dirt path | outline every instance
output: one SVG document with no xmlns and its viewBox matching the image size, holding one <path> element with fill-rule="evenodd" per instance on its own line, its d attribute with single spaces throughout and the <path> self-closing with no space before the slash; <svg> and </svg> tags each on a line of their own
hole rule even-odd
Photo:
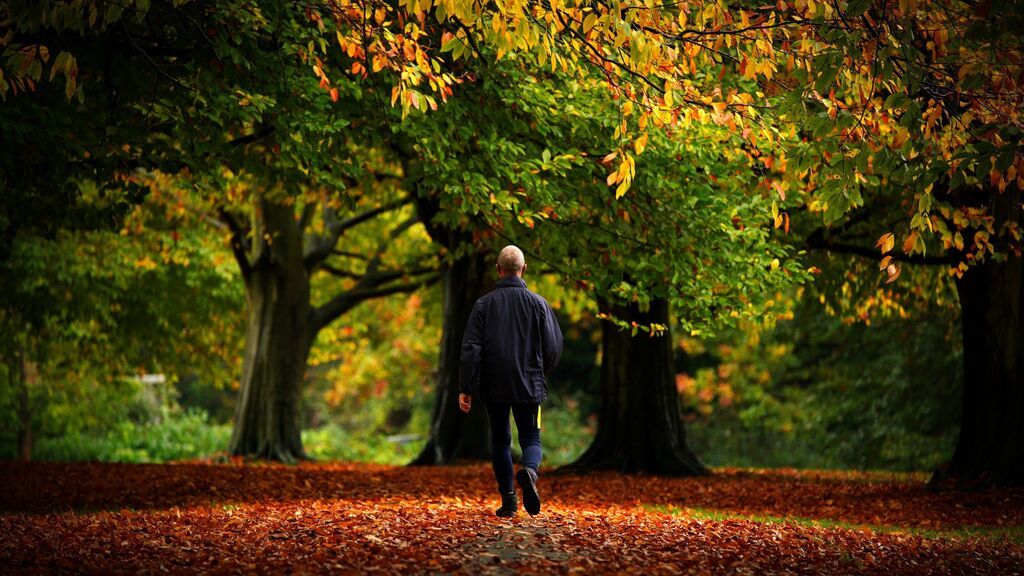
<svg viewBox="0 0 1024 576">
<path fill-rule="evenodd" d="M 470 572 L 482 574 L 499 574 L 520 573 L 525 568 L 531 568 L 539 572 L 554 572 L 569 564 L 571 556 L 566 549 L 562 527 L 553 523 L 550 516 L 542 516 L 511 521 L 506 525 L 490 524 L 478 533 L 479 539 L 465 543 L 456 554 L 466 560 L 462 567 Z"/>
</svg>

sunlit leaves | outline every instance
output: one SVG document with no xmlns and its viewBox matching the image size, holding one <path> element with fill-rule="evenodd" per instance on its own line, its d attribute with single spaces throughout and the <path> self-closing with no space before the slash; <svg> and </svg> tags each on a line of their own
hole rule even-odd
<svg viewBox="0 0 1024 576">
<path fill-rule="evenodd" d="M 541 4 L 511 0 L 488 4 L 449 0 L 403 1 L 396 6 L 374 1 L 336 0 L 322 6 L 305 8 L 303 18 L 315 34 L 296 55 L 304 60 L 331 101 L 341 103 L 348 95 L 339 86 L 344 79 L 365 82 L 373 74 L 387 80 L 390 101 L 404 112 L 436 110 L 465 78 L 466 59 L 481 57 L 480 48 L 487 45 L 499 60 L 511 54 L 542 68 L 605 82 L 610 95 L 638 108 L 641 121 L 623 128 L 623 147 L 641 155 L 645 123 L 676 127 L 685 120 L 712 122 L 758 138 L 775 131 L 786 134 L 777 144 L 791 157 L 804 153 L 809 162 L 779 185 L 779 196 L 801 191 L 811 194 L 807 204 L 830 224 L 864 204 L 857 195 L 889 194 L 894 187 L 913 195 L 945 177 L 955 192 L 978 187 L 1000 191 L 1024 178 L 1018 150 L 1021 92 L 1006 65 L 1019 59 L 1013 5 L 994 7 L 988 12 L 967 11 L 954 4 L 919 6 L 903 2 L 884 2 L 870 11 L 865 0 L 846 3 L 804 2 L 755 7 L 733 6 L 718 2 L 648 6 Z M 78 89 L 74 56 L 53 47 L 19 43 L 18 31 L 35 25 L 81 31 L 143 16 L 150 3 L 134 2 L 103 8 L 92 1 L 39 16 L 32 12 L 15 13 L 3 35 L 10 64 L 3 68 L 0 91 L 15 81 L 25 91 L 45 76 L 64 75 L 69 96 Z M 634 169 L 624 156 L 609 177 L 617 197 L 628 193 Z M 934 233 L 928 216 L 914 220 L 910 228 Z M 921 93 L 920 85 L 937 86 Z M 262 26 L 266 17 L 252 18 Z"/>
<path fill-rule="evenodd" d="M 562 69 L 575 74 L 599 73 L 607 79 L 611 94 L 636 103 L 660 125 L 675 125 L 683 118 L 698 118 L 741 130 L 765 124 L 783 128 L 795 122 L 813 138 L 799 143 L 787 138 L 789 147 L 804 149 L 813 171 L 785 175 L 799 188 L 816 191 L 808 205 L 830 223 L 838 222 L 845 214 L 865 204 L 862 195 L 887 194 L 893 185 L 913 191 L 932 186 L 941 171 L 933 158 L 950 158 L 966 141 L 994 139 L 982 126 L 1012 126 L 1019 121 L 1020 90 L 1000 66 L 981 62 L 1015 61 L 1020 46 L 1006 41 L 1009 27 L 994 28 L 996 42 L 987 44 L 949 31 L 992 25 L 966 11 L 940 5 L 923 10 L 903 3 L 888 3 L 884 9 L 868 11 L 869 2 L 859 0 L 843 5 L 809 2 L 750 10 L 713 3 L 617 9 L 613 6 L 532 5 L 506 1 L 493 6 L 444 1 L 433 4 L 443 20 L 455 16 L 482 42 L 497 46 L 499 57 L 510 50 L 526 53 L 553 65 L 566 57 L 589 65 Z M 948 165 L 954 189 L 975 180 L 1001 191 L 1021 174 L 1019 153 L 1008 152 L 989 170 L 980 154 Z M 916 95 L 921 80 L 948 85 L 950 76 L 967 99 L 969 111 L 953 113 L 944 99 Z M 624 157 L 606 177 L 619 199 L 631 186 L 629 161 Z M 912 220 L 910 228 L 933 232 L 930 217 Z M 723 90 L 724 83 L 733 91 L 728 98 L 709 98 L 708 91 Z M 923 48 L 915 44 L 914 30 L 926 30 Z M 634 136 L 632 150 L 639 155 L 645 146 Z M 983 105 L 985 98 L 995 98 L 999 105 Z M 787 191 L 778 184 L 783 201 Z M 1008 140 L 997 135 L 997 145 Z M 932 197 L 926 190 L 921 201 Z"/>
</svg>

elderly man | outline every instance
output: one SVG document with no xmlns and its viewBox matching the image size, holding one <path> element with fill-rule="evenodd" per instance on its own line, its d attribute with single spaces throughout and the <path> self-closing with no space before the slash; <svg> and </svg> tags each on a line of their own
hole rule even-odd
<svg viewBox="0 0 1024 576">
<path fill-rule="evenodd" d="M 532 515 L 539 513 L 541 504 L 537 486 L 538 472 L 542 454 L 540 435 L 541 419 L 540 403 L 547 397 L 546 375 L 558 364 L 563 344 L 562 333 L 552 310 L 546 300 L 528 289 L 522 278 L 527 266 L 521 249 L 510 245 L 500 251 L 497 262 L 498 281 L 493 290 L 476 301 L 468 322 L 462 345 L 459 404 L 462 411 L 468 413 L 474 397 L 483 396 L 491 427 L 493 467 L 502 503 L 496 514 L 502 518 L 516 515 L 518 502 L 513 482 L 513 464 L 510 450 L 511 444 L 510 411 L 515 420 L 522 452 L 522 468 L 514 476 L 522 491 L 524 508 Z"/>
</svg>

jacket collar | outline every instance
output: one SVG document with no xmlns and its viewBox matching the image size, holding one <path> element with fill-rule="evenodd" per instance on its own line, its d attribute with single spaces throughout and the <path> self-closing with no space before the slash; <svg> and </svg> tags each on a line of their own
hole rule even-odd
<svg viewBox="0 0 1024 576">
<path fill-rule="evenodd" d="M 521 277 L 512 275 L 498 280 L 495 285 L 495 288 L 504 288 L 513 287 L 526 288 L 527 284 Z"/>
</svg>

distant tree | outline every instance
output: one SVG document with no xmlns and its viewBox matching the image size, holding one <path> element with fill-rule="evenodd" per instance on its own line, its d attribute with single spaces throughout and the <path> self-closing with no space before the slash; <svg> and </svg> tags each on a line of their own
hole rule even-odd
<svg viewBox="0 0 1024 576">
<path fill-rule="evenodd" d="M 20 459 L 31 459 L 35 441 L 46 436 L 95 431 L 122 417 L 141 384 L 135 379 L 144 373 L 164 374 L 169 381 L 190 373 L 212 384 L 226 385 L 234 376 L 240 317 L 231 310 L 240 303 L 241 295 L 215 263 L 222 252 L 218 236 L 202 229 L 171 230 L 160 227 L 136 228 L 137 210 L 128 214 L 125 228 L 118 231 L 59 231 L 53 239 L 19 234 L 5 263 L 7 272 L 0 277 L 3 306 L 0 310 L 0 368 L 4 385 L 0 387 L 0 433 L 14 437 Z"/>
<path fill-rule="evenodd" d="M 25 193 L 46 202 L 75 207 L 82 196 L 89 193 L 117 206 L 134 204 L 161 175 L 176 175 L 174 186 L 195 189 L 198 195 L 184 207 L 224 223 L 247 290 L 250 322 L 232 452 L 288 460 L 304 457 L 299 434 L 299 395 L 309 349 L 318 330 L 366 298 L 412 289 L 429 280 L 431 263 L 395 269 L 383 266 L 388 243 L 415 224 L 415 217 L 400 223 L 371 251 L 352 256 L 342 244 L 345 230 L 405 204 L 394 185 L 377 186 L 377 180 L 401 180 L 382 172 L 371 136 L 379 131 L 364 102 L 384 102 L 377 93 L 391 86 L 364 83 L 358 66 L 374 58 L 376 69 L 423 76 L 418 63 L 403 60 L 417 53 L 413 45 L 397 60 L 384 46 L 362 46 L 367 34 L 394 45 L 382 21 L 373 21 L 373 32 L 361 10 L 338 10 L 327 20 L 308 7 L 294 3 L 207 2 L 155 3 L 139 1 L 111 5 L 91 1 L 43 10 L 21 3 L 4 3 L 0 33 L 11 39 L 5 48 L 0 94 L 16 102 L 16 110 L 5 106 L 0 125 L 16 126 L 14 148 L 23 158 L 8 163 L 7 183 L 32 183 Z M 319 307 L 310 302 L 309 282 L 313 272 L 334 272 L 356 281 Z M 331 37 L 332 62 L 343 60 L 351 78 L 334 83 L 323 72 L 330 67 L 316 55 Z M 59 144 L 51 148 L 40 146 L 19 110 L 28 110 L 46 126 L 39 133 Z M 342 268 L 332 264 L 339 259 L 356 267 Z M 43 213 L 38 220 L 60 224 Z M 36 171 L 48 177 L 34 180 Z"/>
</svg>

